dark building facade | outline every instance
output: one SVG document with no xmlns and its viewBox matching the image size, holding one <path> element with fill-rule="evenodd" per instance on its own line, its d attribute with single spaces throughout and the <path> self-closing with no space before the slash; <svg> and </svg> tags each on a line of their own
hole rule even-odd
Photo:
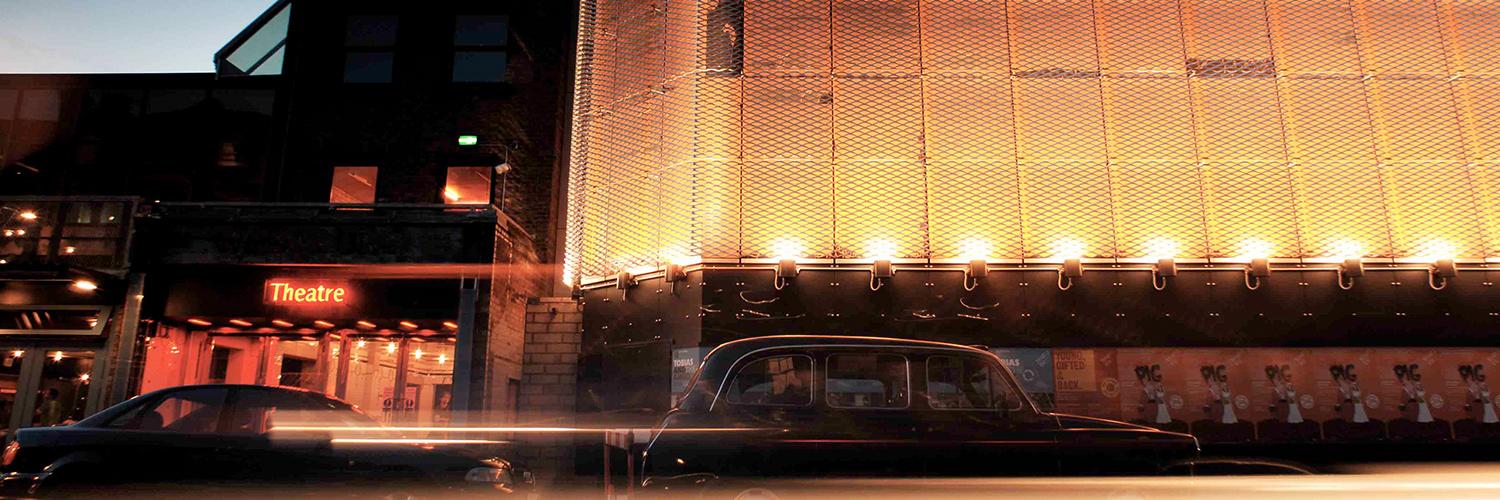
<svg viewBox="0 0 1500 500">
<path fill-rule="evenodd" d="M 0 247 L 0 302 L 7 311 L 0 346 L 14 352 L 15 377 L 0 379 L 16 408 L 48 400 L 52 367 L 66 365 L 98 389 L 65 391 L 60 397 L 81 401 L 76 417 L 141 391 L 185 383 L 226 382 L 295 385 L 340 395 L 392 421 L 437 425 L 467 418 L 512 419 L 519 400 L 525 302 L 553 286 L 555 172 L 566 158 L 557 152 L 576 6 L 499 2 L 320 2 L 278 1 L 215 55 L 213 74 L 0 75 L 0 201 L 4 201 L 5 246 Z M 60 334 L 31 319 L 94 306 Z M 21 417 L 17 411 L 10 425 L 48 425 Z"/>
</svg>

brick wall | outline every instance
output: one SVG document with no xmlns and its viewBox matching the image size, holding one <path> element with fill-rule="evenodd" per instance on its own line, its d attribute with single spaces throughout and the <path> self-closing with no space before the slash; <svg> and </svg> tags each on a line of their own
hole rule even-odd
<svg viewBox="0 0 1500 500">
<path fill-rule="evenodd" d="M 570 426 L 576 423 L 575 407 L 577 388 L 577 374 L 582 327 L 582 305 L 572 299 L 564 297 L 544 297 L 530 300 L 526 307 L 524 358 L 519 401 L 521 425 Z M 573 436 L 568 434 L 531 434 L 518 437 L 522 462 L 538 473 L 544 482 L 571 474 L 573 467 Z"/>
</svg>

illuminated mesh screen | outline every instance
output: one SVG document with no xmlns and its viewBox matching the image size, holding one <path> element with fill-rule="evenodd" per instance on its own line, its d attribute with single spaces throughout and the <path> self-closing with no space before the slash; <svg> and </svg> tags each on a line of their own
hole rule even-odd
<svg viewBox="0 0 1500 500">
<path fill-rule="evenodd" d="M 599 276 L 684 258 L 820 257 L 971 258 L 1313 257 L 1486 258 L 1500 251 L 1500 0 L 584 0 L 581 21 L 566 267 L 570 276 Z"/>
</svg>

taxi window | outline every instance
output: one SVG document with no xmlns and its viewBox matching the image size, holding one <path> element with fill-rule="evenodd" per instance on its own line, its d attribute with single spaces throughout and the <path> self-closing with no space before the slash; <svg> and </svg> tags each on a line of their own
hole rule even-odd
<svg viewBox="0 0 1500 500">
<path fill-rule="evenodd" d="M 1002 409 L 1015 410 L 1020 408 L 1021 400 L 1011 389 L 1001 374 L 991 364 L 976 358 L 950 356 L 932 356 L 927 359 L 927 398 L 931 407 L 935 409 Z"/>
<path fill-rule="evenodd" d="M 726 397 L 729 403 L 742 405 L 791 406 L 806 406 L 812 404 L 812 359 L 804 354 L 763 358 L 749 363 L 738 371 L 728 389 Z"/>
<path fill-rule="evenodd" d="M 909 379 L 907 361 L 903 356 L 891 354 L 835 354 L 829 356 L 827 364 L 826 393 L 829 406 L 844 408 L 885 409 L 908 407 L 909 399 Z"/>
</svg>

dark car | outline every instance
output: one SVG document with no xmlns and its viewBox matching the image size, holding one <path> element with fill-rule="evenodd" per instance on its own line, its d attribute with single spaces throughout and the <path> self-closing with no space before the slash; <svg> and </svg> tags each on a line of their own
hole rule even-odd
<svg viewBox="0 0 1500 500">
<path fill-rule="evenodd" d="M 778 336 L 746 339 L 723 344 L 708 354 L 680 404 L 663 419 L 643 457 L 644 484 L 651 489 L 692 487 L 733 477 L 768 478 L 875 476 L 895 477 L 1040 476 L 1067 474 L 1155 474 L 1174 469 L 1197 456 L 1199 448 L 1193 436 L 1107 420 L 1039 411 L 996 355 L 981 349 L 946 343 L 866 337 Z"/>
<path fill-rule="evenodd" d="M 485 456 L 475 449 L 433 444 L 458 441 L 425 436 L 406 436 L 389 432 L 350 404 L 322 394 L 301 389 L 244 385 L 198 385 L 169 388 L 138 396 L 69 426 L 21 429 L 3 454 L 3 482 L 6 492 L 29 494 L 64 493 L 93 494 L 106 490 L 113 495 L 134 492 L 155 496 L 196 495 L 214 491 L 265 494 L 281 491 L 306 491 L 336 494 L 410 496 L 414 495 L 493 494 L 530 490 L 530 474 L 501 459 Z"/>
</svg>

